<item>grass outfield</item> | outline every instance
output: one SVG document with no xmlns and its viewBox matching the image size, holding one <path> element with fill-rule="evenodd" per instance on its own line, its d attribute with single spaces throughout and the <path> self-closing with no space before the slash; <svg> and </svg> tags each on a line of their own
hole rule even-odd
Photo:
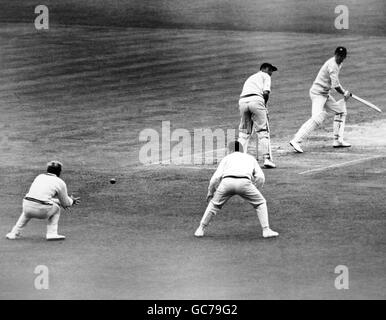
<svg viewBox="0 0 386 320">
<path fill-rule="evenodd" d="M 287 31 L 296 32 L 327 33 L 339 35 L 356 34 L 385 36 L 386 32 L 385 16 L 386 12 L 386 6 L 384 0 L 322 0 L 273 0 L 269 1 L 261 0 L 164 0 L 160 1 L 148 0 L 47 0 L 43 3 L 49 8 L 51 22 L 66 25 L 90 25 L 132 27 L 196 28 L 203 29 L 247 30 L 277 32 Z M 13 0 L 1 6 L 0 17 L 0 22 L 32 22 L 35 16 L 34 9 L 37 5 L 36 0 Z M 338 6 L 347 6 L 349 17 L 349 30 L 337 30 L 334 25 L 334 21 L 339 14 L 334 12 Z"/>
<path fill-rule="evenodd" d="M 61 218 L 60 231 L 68 237 L 64 243 L 48 243 L 43 239 L 44 223 L 34 220 L 27 229 L 23 240 L 12 242 L 1 239 L 0 282 L 0 298 L 82 299 L 99 298 L 123 299 L 198 299 L 331 298 L 336 299 L 385 298 L 385 259 L 384 180 L 386 175 L 384 134 L 374 144 L 366 128 L 378 127 L 383 132 L 385 115 L 375 113 L 353 101 L 349 103 L 348 138 L 353 137 L 353 149 L 335 152 L 330 148 L 332 121 L 311 137 L 305 155 L 295 155 L 287 148 L 287 141 L 310 114 L 308 90 L 321 64 L 326 60 L 338 44 L 349 48 L 349 57 L 341 73 L 342 85 L 385 109 L 386 47 L 385 38 L 354 35 L 341 37 L 319 34 L 157 29 L 53 26 L 48 33 L 38 33 L 28 25 L 2 24 L 0 31 L 0 122 L 0 235 L 6 234 L 18 216 L 22 198 L 34 177 L 49 159 L 57 158 L 65 162 L 63 176 L 71 191 L 82 196 L 82 205 Z M 268 201 L 272 227 L 281 233 L 279 240 L 261 239 L 257 218 L 249 206 L 238 199 L 232 199 L 211 225 L 207 238 L 197 240 L 192 236 L 204 210 L 206 190 L 213 166 L 143 166 L 138 160 L 139 134 L 145 127 L 160 130 L 161 121 L 170 121 L 172 128 L 210 128 L 235 129 L 238 123 L 237 98 L 246 77 L 256 70 L 262 61 L 272 61 L 280 70 L 274 74 L 271 102 L 272 137 L 278 169 L 266 171 L 267 182 L 263 192 Z M 44 292 L 33 290 L 34 268 L 39 264 L 47 265 L 51 271 L 50 290 Z M 342 264 L 350 268 L 350 291 L 334 289 L 335 267 Z M 330 165 L 369 157 L 373 159 L 330 169 Z M 310 174 L 298 174 L 316 168 L 323 170 Z M 114 176 L 118 182 L 113 186 L 107 182 Z"/>
</svg>

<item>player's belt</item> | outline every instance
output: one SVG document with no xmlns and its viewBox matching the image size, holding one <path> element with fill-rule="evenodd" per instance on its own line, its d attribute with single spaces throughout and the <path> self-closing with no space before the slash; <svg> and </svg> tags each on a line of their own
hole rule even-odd
<svg viewBox="0 0 386 320">
<path fill-rule="evenodd" d="M 34 198 L 29 197 L 25 197 L 24 199 L 30 201 L 38 203 L 44 205 L 53 205 L 53 204 L 46 201 L 39 200 Z"/>
<path fill-rule="evenodd" d="M 241 98 L 245 98 L 253 96 L 258 96 L 258 94 L 248 94 L 240 97 Z"/>
<path fill-rule="evenodd" d="M 226 175 L 228 176 L 224 176 L 223 179 L 226 178 L 243 179 L 247 179 L 250 180 L 250 178 L 246 176 L 240 176 Z"/>
</svg>

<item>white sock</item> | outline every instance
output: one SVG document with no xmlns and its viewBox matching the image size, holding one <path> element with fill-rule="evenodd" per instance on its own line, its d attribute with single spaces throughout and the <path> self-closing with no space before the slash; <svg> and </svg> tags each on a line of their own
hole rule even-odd
<svg viewBox="0 0 386 320">
<path fill-rule="evenodd" d="M 259 205 L 256 209 L 257 214 L 262 228 L 263 229 L 269 228 L 268 210 L 267 207 L 266 202 L 262 203 L 264 204 Z"/>
<path fill-rule="evenodd" d="M 300 142 L 309 136 L 310 133 L 315 130 L 318 126 L 317 122 L 311 118 L 303 124 L 295 135 L 294 139 L 296 142 Z"/>
</svg>

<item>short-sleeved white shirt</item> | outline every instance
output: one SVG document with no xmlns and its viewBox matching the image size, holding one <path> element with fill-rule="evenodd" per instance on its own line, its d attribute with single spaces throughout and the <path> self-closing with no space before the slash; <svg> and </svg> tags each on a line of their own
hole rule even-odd
<svg viewBox="0 0 386 320">
<path fill-rule="evenodd" d="M 250 76 L 245 82 L 240 96 L 243 96 L 251 94 L 256 94 L 262 98 L 263 98 L 263 92 L 266 91 L 271 91 L 271 76 L 264 72 L 260 71 Z"/>
<path fill-rule="evenodd" d="M 317 76 L 315 79 L 311 88 L 311 93 L 317 94 L 328 95 L 331 88 L 340 87 L 339 76 L 339 72 L 343 64 L 338 65 L 336 62 L 335 57 L 333 57 L 326 61 L 319 71 Z"/>
<path fill-rule="evenodd" d="M 246 153 L 240 152 L 233 152 L 222 159 L 216 171 L 213 175 L 210 182 L 208 189 L 209 193 L 213 193 L 215 185 L 225 176 L 230 176 L 245 177 L 249 178 L 252 182 L 256 182 L 260 184 L 264 183 L 265 177 L 263 172 L 258 164 L 257 160 L 252 156 Z"/>
<path fill-rule="evenodd" d="M 58 199 L 63 207 L 67 207 L 73 205 L 73 200 L 68 196 L 67 191 L 67 187 L 64 181 L 54 174 L 46 173 L 37 176 L 31 185 L 29 191 L 26 196 L 32 198 L 43 201 L 51 203 L 53 202 L 52 199 Z"/>
</svg>

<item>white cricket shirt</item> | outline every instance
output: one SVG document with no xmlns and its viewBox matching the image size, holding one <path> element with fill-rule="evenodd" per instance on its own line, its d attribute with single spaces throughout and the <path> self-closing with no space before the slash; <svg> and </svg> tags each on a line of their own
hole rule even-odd
<svg viewBox="0 0 386 320">
<path fill-rule="evenodd" d="M 260 71 L 250 76 L 245 82 L 243 86 L 242 92 L 240 96 L 243 96 L 251 94 L 256 94 L 260 97 L 263 98 L 263 92 L 266 91 L 271 91 L 271 76 L 264 72 Z"/>
<path fill-rule="evenodd" d="M 37 176 L 31 185 L 29 191 L 26 196 L 32 198 L 43 201 L 53 203 L 52 199 L 59 199 L 60 203 L 63 207 L 68 207 L 73 204 L 73 200 L 68 196 L 67 192 L 67 188 L 65 182 L 54 174 L 49 173 L 45 173 Z"/>
<path fill-rule="evenodd" d="M 209 194 L 213 194 L 216 185 L 220 182 L 222 178 L 228 176 L 247 177 L 253 182 L 261 186 L 264 184 L 265 178 L 264 174 L 257 161 L 254 157 L 248 154 L 240 152 L 234 152 L 224 157 L 222 160 L 221 160 L 217 169 L 211 178 L 208 190 Z"/>
<path fill-rule="evenodd" d="M 338 65 L 336 62 L 335 57 L 332 57 L 324 63 L 315 79 L 313 84 L 311 88 L 311 93 L 317 94 L 328 95 L 331 88 L 335 88 L 340 86 L 339 77 L 339 72 L 343 64 Z"/>
</svg>

